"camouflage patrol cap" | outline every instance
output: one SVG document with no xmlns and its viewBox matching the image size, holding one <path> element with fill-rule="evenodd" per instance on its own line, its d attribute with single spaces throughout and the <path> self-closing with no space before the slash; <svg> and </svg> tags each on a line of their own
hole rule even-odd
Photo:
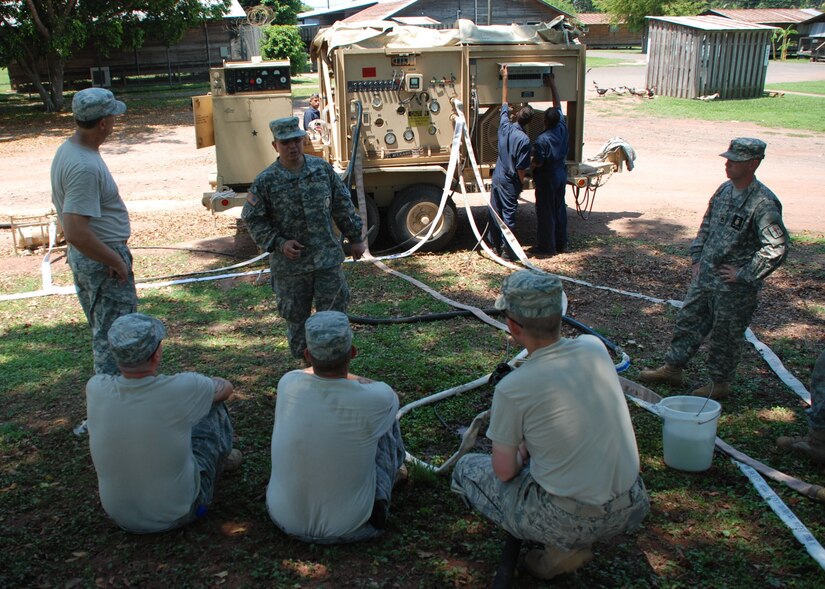
<svg viewBox="0 0 825 589">
<path fill-rule="evenodd" d="M 152 317 L 139 313 L 132 313 L 120 317 L 114 321 L 108 333 L 108 340 L 112 354 L 119 365 L 127 367 L 139 365 L 148 360 L 157 348 L 159 344 L 166 336 L 166 329 L 162 322 Z"/>
<path fill-rule="evenodd" d="M 305 323 L 306 346 L 313 358 L 323 361 L 337 360 L 350 352 L 352 344 L 352 332 L 347 314 L 336 311 L 324 311 L 313 314 Z"/>
<path fill-rule="evenodd" d="M 560 279 L 554 275 L 534 272 L 527 270 L 520 270 L 506 277 L 502 284 L 501 293 L 495 302 L 495 308 L 507 311 L 524 318 L 530 318 L 547 317 L 562 313 L 562 305 L 563 291 Z"/>
<path fill-rule="evenodd" d="M 269 125 L 275 140 L 281 141 L 285 141 L 296 138 L 306 136 L 306 132 L 303 129 L 299 128 L 298 117 L 286 117 L 271 121 Z"/>
<path fill-rule="evenodd" d="M 760 139 L 752 138 L 736 138 L 731 141 L 728 150 L 719 155 L 733 161 L 740 162 L 755 159 L 763 159 L 765 154 L 766 143 Z"/>
<path fill-rule="evenodd" d="M 111 115 L 120 115 L 126 113 L 126 106 L 123 102 L 116 100 L 112 92 L 106 89 L 94 87 L 81 90 L 75 94 L 72 101 L 72 111 L 76 120 L 83 122 L 92 121 Z"/>
</svg>

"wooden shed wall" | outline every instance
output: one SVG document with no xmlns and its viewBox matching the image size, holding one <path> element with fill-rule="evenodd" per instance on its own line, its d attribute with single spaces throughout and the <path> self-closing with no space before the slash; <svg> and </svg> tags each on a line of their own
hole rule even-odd
<svg viewBox="0 0 825 589">
<path fill-rule="evenodd" d="M 108 56 L 99 55 L 93 46 L 87 46 L 73 54 L 65 64 L 64 81 L 66 89 L 78 85 L 86 85 L 91 79 L 90 68 L 109 67 L 113 85 L 116 79 L 141 75 L 166 75 L 170 70 L 173 75 L 184 73 L 208 73 L 210 67 L 220 66 L 225 58 L 221 55 L 222 47 L 235 59 L 242 59 L 237 39 L 238 35 L 230 21 L 212 21 L 203 26 L 190 29 L 186 32 L 178 44 L 168 49 L 160 42 L 147 38 L 143 47 L 137 50 L 115 50 Z M 24 90 L 31 81 L 17 64 L 12 63 L 8 69 L 12 88 Z M 41 79 L 48 81 L 46 66 L 42 64 L 40 68 Z"/>
<path fill-rule="evenodd" d="M 641 45 L 642 41 L 642 35 L 641 31 L 634 32 L 625 24 L 613 25 L 603 24 L 588 25 L 587 33 L 581 38 L 582 42 L 590 48 L 619 47 L 628 47 Z"/>
<path fill-rule="evenodd" d="M 647 68 L 646 85 L 656 89 L 656 94 L 684 98 L 692 98 L 719 93 L 721 99 L 760 97 L 764 90 L 771 30 L 724 30 L 708 31 L 665 22 L 650 22 L 649 60 Z"/>
</svg>

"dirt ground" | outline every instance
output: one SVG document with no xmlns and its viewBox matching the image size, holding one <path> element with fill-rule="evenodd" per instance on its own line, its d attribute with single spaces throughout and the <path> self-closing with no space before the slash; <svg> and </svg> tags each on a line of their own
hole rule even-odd
<svg viewBox="0 0 825 589">
<path fill-rule="evenodd" d="M 588 74 L 584 146 L 584 158 L 595 155 L 609 138 L 622 137 L 636 152 L 635 169 L 614 175 L 596 194 L 592 215 L 586 223 L 571 214 L 572 231 L 607 232 L 630 237 L 645 236 L 678 240 L 689 239 L 696 230 L 711 193 L 725 178 L 722 158 L 718 156 L 734 136 L 756 136 L 768 141 L 767 156 L 756 175 L 782 199 L 786 224 L 791 232 L 825 233 L 825 208 L 821 204 L 825 195 L 821 172 L 825 167 L 825 134 L 767 128 L 735 121 L 712 122 L 643 118 L 626 108 L 639 98 L 600 99 L 592 89 L 591 77 L 596 75 L 607 84 L 643 85 L 644 67 L 599 68 Z M 101 151 L 115 178 L 132 214 L 167 211 L 186 217 L 199 217 L 204 212 L 200 202 L 202 193 L 209 190 L 208 176 L 215 171 L 215 148 L 195 149 L 195 135 L 190 112 L 179 112 L 164 120 L 130 121 L 128 113 Z M 0 222 L 10 215 L 40 214 L 50 209 L 49 166 L 55 150 L 73 128 L 70 116 L 63 116 L 50 129 L 24 129 L 0 125 L 0 157 L 4 163 L 4 190 L 0 191 Z M 825 68 L 800 68 L 798 64 L 772 64 L 768 78 L 784 80 L 825 76 Z M 0 250 L 7 261 L 11 249 L 11 231 L 0 231 Z M 195 236 L 173 232 L 168 242 L 191 241 Z M 530 202 L 534 196 L 528 190 L 523 197 Z M 568 205 L 574 207 L 573 199 L 568 192 Z"/>
</svg>

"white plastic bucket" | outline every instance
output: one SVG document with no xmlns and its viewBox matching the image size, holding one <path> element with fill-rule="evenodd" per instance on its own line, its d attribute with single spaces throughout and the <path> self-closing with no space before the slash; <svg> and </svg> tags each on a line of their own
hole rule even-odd
<svg viewBox="0 0 825 589">
<path fill-rule="evenodd" d="M 658 403 L 659 413 L 663 420 L 663 438 L 664 460 L 667 465 L 678 470 L 698 472 L 706 470 L 711 466 L 716 436 L 718 418 L 721 412 L 721 405 L 713 400 L 695 396 L 673 396 L 664 398 Z"/>
</svg>

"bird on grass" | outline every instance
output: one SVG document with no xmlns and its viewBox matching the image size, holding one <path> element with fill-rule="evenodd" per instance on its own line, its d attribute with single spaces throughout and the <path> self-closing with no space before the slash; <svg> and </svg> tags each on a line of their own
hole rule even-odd
<svg viewBox="0 0 825 589">
<path fill-rule="evenodd" d="M 611 90 L 608 88 L 603 88 L 599 87 L 597 83 L 593 80 L 593 84 L 597 93 L 599 96 L 603 96 L 608 92 Z"/>
</svg>

